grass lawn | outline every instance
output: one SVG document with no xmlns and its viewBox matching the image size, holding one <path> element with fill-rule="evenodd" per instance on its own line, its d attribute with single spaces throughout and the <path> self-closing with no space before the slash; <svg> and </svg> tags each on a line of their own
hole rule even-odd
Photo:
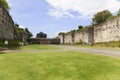
<svg viewBox="0 0 120 80">
<path fill-rule="evenodd" d="M 92 54 L 82 53 L 84 52 L 71 51 L 53 52 L 49 52 L 45 51 L 47 52 L 35 52 L 37 53 L 32 52 L 28 52 L 24 53 L 22 52 L 6 53 L 0 54 L 0 80 L 120 80 L 120 59 L 118 58 L 116 58 L 104 56 Z M 22 48 L 28 49 L 32 49 L 31 47 L 35 48 L 39 47 L 34 45 L 32 46 L 26 46 Z"/>
<path fill-rule="evenodd" d="M 49 45 L 50 46 L 46 45 L 42 45 L 38 44 L 39 45 L 27 45 L 20 48 L 22 50 L 52 50 L 61 49 L 55 46 Z"/>
</svg>

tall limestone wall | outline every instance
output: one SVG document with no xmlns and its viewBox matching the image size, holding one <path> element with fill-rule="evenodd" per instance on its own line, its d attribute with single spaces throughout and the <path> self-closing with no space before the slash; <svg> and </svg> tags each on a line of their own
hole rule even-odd
<svg viewBox="0 0 120 80">
<path fill-rule="evenodd" d="M 75 43 L 88 43 L 88 36 L 89 38 L 88 34 L 88 30 L 81 30 L 83 31 L 79 31 L 75 32 L 75 38 L 74 36 L 75 40 Z"/>
<path fill-rule="evenodd" d="M 60 39 L 60 43 L 62 44 L 74 44 L 81 43 L 92 44 L 94 41 L 94 36 L 93 38 L 94 33 L 93 35 L 94 29 L 92 28 L 87 28 L 89 29 L 85 29 L 78 31 L 72 32 L 61 34 L 58 35 L 58 36 Z M 63 43 L 63 42 L 64 42 L 65 43 Z"/>
<path fill-rule="evenodd" d="M 14 23 L 9 13 L 8 12 L 1 3 L 0 1 L 0 39 L 14 39 Z"/>
<path fill-rule="evenodd" d="M 65 43 L 64 40 L 65 37 L 63 36 L 66 34 L 62 33 L 59 33 L 57 37 L 58 38 L 60 39 L 60 44 L 64 44 Z"/>
<path fill-rule="evenodd" d="M 65 44 L 72 44 L 73 43 L 72 39 L 73 41 L 72 37 L 72 33 L 66 33 L 64 36 L 64 40 Z"/>
<path fill-rule="evenodd" d="M 70 43 L 68 44 L 84 43 L 90 44 L 95 43 L 105 42 L 116 41 L 120 41 L 120 16 L 118 16 L 118 17 L 108 20 L 105 22 L 101 24 L 90 27 L 87 27 L 79 31 L 72 32 L 61 34 L 63 35 L 59 35 L 60 40 L 62 43 L 63 44 L 65 43 L 66 44 Z M 63 36 L 64 34 L 64 38 Z"/>
<path fill-rule="evenodd" d="M 94 26 L 94 43 L 105 42 L 116 41 L 120 41 L 120 17 L 116 17 L 116 18 L 109 20 L 101 24 Z"/>
</svg>

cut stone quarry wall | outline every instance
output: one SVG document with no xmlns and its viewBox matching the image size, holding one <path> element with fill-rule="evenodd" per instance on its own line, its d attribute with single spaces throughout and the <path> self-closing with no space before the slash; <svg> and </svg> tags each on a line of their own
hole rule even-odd
<svg viewBox="0 0 120 80">
<path fill-rule="evenodd" d="M 1 3 L 0 1 L 0 39 L 14 39 L 14 23 L 9 13 L 8 12 Z"/>
<path fill-rule="evenodd" d="M 108 20 L 105 22 L 101 24 L 86 28 L 87 29 L 83 28 L 85 29 L 78 31 L 76 31 L 73 33 L 74 32 L 64 33 L 64 38 L 63 35 L 58 35 L 59 39 L 60 37 L 60 42 L 65 42 L 63 43 L 62 44 L 66 43 L 64 44 L 69 44 L 67 43 L 72 44 L 81 43 L 81 42 L 89 44 L 94 43 L 106 42 L 115 41 L 120 41 L 120 16 L 109 20 Z"/>
</svg>

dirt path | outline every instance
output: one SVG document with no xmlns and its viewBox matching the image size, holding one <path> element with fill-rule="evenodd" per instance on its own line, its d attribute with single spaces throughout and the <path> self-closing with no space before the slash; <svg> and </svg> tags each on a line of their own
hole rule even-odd
<svg viewBox="0 0 120 80">
<path fill-rule="evenodd" d="M 73 51 L 80 51 L 90 53 L 102 55 L 112 56 L 116 57 L 120 57 L 120 51 L 116 51 L 110 50 L 106 49 L 108 50 L 103 49 L 99 49 L 85 48 L 80 48 L 72 46 L 56 46 L 60 48 L 61 49 L 53 50 L 7 50 L 7 52 L 57 52 L 68 51 L 72 50 Z M 57 45 L 52 45 L 55 46 Z M 50 46 L 51 46 L 51 45 L 50 44 Z"/>
<path fill-rule="evenodd" d="M 65 49 L 66 50 L 70 50 L 79 51 L 83 51 L 84 52 L 97 54 L 104 55 L 112 56 L 116 57 L 120 57 L 120 51 L 116 51 L 110 50 L 106 49 L 108 50 L 103 49 L 99 49 L 85 48 L 81 48 L 70 46 L 58 46 Z"/>
</svg>

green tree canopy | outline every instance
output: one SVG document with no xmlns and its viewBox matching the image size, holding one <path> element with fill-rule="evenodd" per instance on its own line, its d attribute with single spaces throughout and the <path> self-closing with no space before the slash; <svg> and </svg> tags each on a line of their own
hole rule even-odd
<svg viewBox="0 0 120 80">
<path fill-rule="evenodd" d="M 95 17 L 92 18 L 93 22 L 91 23 L 95 24 L 98 24 L 103 22 L 107 20 L 108 19 L 113 16 L 111 12 L 108 10 L 104 10 L 100 12 L 99 12 L 93 16 Z"/>
<path fill-rule="evenodd" d="M 27 29 L 29 28 L 25 28 L 25 32 L 29 33 L 28 34 L 28 37 L 32 37 L 33 36 L 32 33 Z"/>
<path fill-rule="evenodd" d="M 118 17 L 120 14 L 120 8 L 117 14 Z"/>
<path fill-rule="evenodd" d="M 15 33 L 14 31 L 15 35 L 15 38 L 19 40 L 22 38 L 20 36 L 19 25 L 17 24 L 14 25 L 15 31 L 14 29 Z"/>
<path fill-rule="evenodd" d="M 28 34 L 28 36 L 29 38 L 33 36 L 32 33 L 27 29 L 29 28 L 25 28 L 25 29 L 19 27 L 19 24 L 15 24 L 14 26 L 15 30 L 15 33 L 16 39 L 21 40 L 21 34 L 24 33 Z"/>
<path fill-rule="evenodd" d="M 78 26 L 78 30 L 80 30 L 84 27 L 81 25 L 80 25 Z"/>
<path fill-rule="evenodd" d="M 75 32 L 77 30 L 73 29 L 75 30 L 71 30 L 70 32 Z"/>
<path fill-rule="evenodd" d="M 1 0 L 1 2 L 7 10 L 10 10 L 10 7 L 7 1 L 5 0 Z"/>
<path fill-rule="evenodd" d="M 47 38 L 47 34 L 42 32 L 38 32 L 40 33 L 37 33 L 36 38 Z"/>
</svg>

